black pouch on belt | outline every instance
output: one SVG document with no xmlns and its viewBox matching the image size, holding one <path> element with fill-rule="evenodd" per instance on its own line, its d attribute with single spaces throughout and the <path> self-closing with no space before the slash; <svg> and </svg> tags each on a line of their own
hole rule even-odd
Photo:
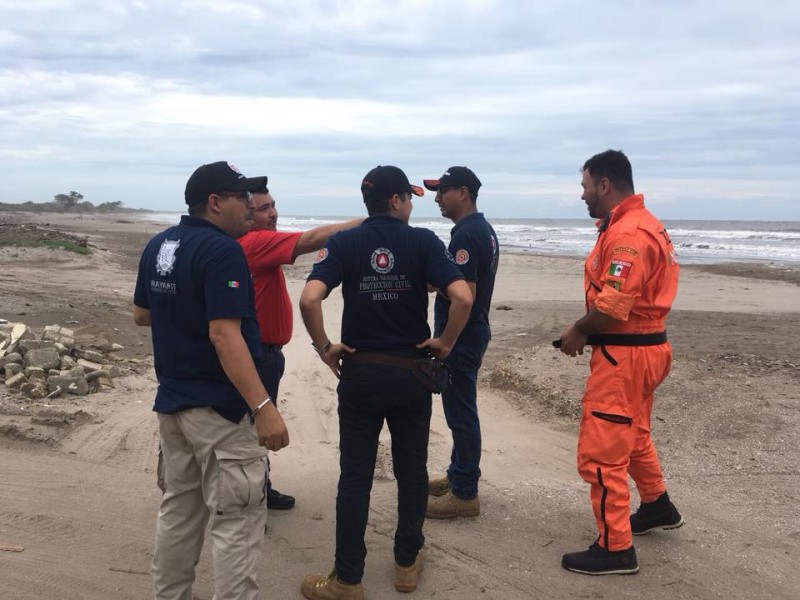
<svg viewBox="0 0 800 600">
<path fill-rule="evenodd" d="M 440 394 L 447 389 L 450 383 L 451 373 L 449 365 L 437 359 L 427 357 L 414 360 L 412 372 L 421 384 L 428 390 L 436 394 Z"/>
</svg>

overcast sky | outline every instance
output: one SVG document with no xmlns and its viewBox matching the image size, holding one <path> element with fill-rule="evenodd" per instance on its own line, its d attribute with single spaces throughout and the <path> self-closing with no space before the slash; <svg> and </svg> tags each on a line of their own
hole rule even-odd
<svg viewBox="0 0 800 600">
<path fill-rule="evenodd" d="M 770 0 L 554 2 L 470 0 L 318 1 L 181 0 L 133 1 L 0 0 L 0 202 L 50 201 L 55 194 L 77 190 L 94 204 L 118 200 L 131 207 L 180 212 L 186 179 L 199 164 L 227 159 L 249 176 L 266 174 L 282 214 L 362 215 L 359 187 L 363 175 L 376 164 L 396 164 L 415 182 L 439 176 L 449 165 L 466 164 L 484 181 L 478 205 L 490 217 L 586 217 L 578 172 L 586 157 L 608 148 L 623 149 L 633 162 L 635 186 L 661 218 L 800 220 L 798 181 L 800 161 L 800 2 Z M 415 201 L 415 215 L 436 215 L 431 194 Z"/>
</svg>

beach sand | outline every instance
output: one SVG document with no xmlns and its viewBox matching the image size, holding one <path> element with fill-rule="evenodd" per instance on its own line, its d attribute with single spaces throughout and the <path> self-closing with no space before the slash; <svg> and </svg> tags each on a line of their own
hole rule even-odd
<svg viewBox="0 0 800 600">
<path fill-rule="evenodd" d="M 494 335 L 481 374 L 479 397 L 483 434 L 481 517 L 453 522 L 425 522 L 427 562 L 415 598 L 465 599 L 592 598 L 634 599 L 797 598 L 800 585 L 800 290 L 798 270 L 766 265 L 685 267 L 668 328 L 674 351 L 673 372 L 656 394 L 653 430 L 671 496 L 687 521 L 683 529 L 634 539 L 642 572 L 635 577 L 590 578 L 561 570 L 561 553 L 587 548 L 596 535 L 586 486 L 576 474 L 575 450 L 580 398 L 588 367 L 588 354 L 573 360 L 555 351 L 549 343 L 583 312 L 582 261 L 578 259 L 503 254 L 491 314 Z M 110 392 L 41 403 L 21 399 L 0 386 L 0 597 L 11 599 L 140 599 L 152 597 L 149 572 L 159 494 L 155 484 L 157 425 L 151 409 L 155 388 L 149 332 L 133 325 L 130 311 L 136 264 L 145 241 L 161 227 L 126 215 L 32 215 L 0 214 L 0 222 L 34 223 L 87 238 L 91 254 L 84 256 L 60 250 L 0 247 L 0 317 L 39 328 L 54 323 L 71 326 L 79 337 L 103 336 L 126 347 L 120 353 L 133 371 Z M 295 510 L 270 513 L 260 576 L 264 599 L 300 598 L 299 583 L 306 571 L 328 572 L 332 566 L 338 465 L 335 377 L 318 359 L 296 313 L 294 339 L 285 349 L 288 364 L 278 404 L 290 430 L 291 446 L 272 456 L 275 488 L 298 497 Z M 364 585 L 371 600 L 399 597 L 392 587 L 392 539 L 396 515 L 396 490 L 384 431 L 372 495 Z M 438 396 L 434 398 L 429 467 L 432 477 L 443 473 L 451 441 Z M 212 598 L 208 544 L 196 571 L 195 598 Z M 305 257 L 286 270 L 291 296 L 297 300 L 311 261 Z M 340 326 L 341 298 L 337 289 L 324 304 L 327 330 L 333 335 Z M 40 418 L 45 409 L 64 418 Z M 0 241 L 13 228 L 0 225 Z"/>
</svg>

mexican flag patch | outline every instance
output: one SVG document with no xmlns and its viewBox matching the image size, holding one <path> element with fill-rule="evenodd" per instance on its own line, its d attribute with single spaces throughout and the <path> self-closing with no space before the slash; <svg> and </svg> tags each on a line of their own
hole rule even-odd
<svg viewBox="0 0 800 600">
<path fill-rule="evenodd" d="M 632 266 L 633 265 L 629 262 L 617 260 L 612 260 L 609 268 L 608 275 L 621 278 L 627 278 L 627 277 Z"/>
</svg>

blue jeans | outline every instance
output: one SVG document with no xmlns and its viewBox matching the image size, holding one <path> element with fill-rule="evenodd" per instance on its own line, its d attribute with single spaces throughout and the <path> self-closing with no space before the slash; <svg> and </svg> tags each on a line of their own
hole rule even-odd
<svg viewBox="0 0 800 600">
<path fill-rule="evenodd" d="M 262 356 L 260 360 L 256 365 L 259 376 L 273 404 L 277 407 L 277 400 L 280 381 L 285 371 L 285 358 L 281 350 L 274 346 L 262 344 Z M 267 458 L 267 475 L 265 487 L 265 494 L 269 492 L 272 487 L 269 475 L 269 458 Z"/>
<path fill-rule="evenodd" d="M 447 472 L 453 494 L 462 499 L 469 499 L 478 495 L 478 481 L 480 477 L 481 435 L 477 403 L 477 377 L 487 345 L 473 346 L 461 346 L 457 344 L 445 361 L 451 366 L 451 384 L 442 395 L 444 414 L 453 437 L 453 444 L 450 463 Z"/>
<path fill-rule="evenodd" d="M 398 489 L 398 518 L 394 541 L 395 561 L 402 566 L 412 566 L 425 539 L 422 531 L 427 504 L 427 457 L 431 412 L 431 393 L 421 386 L 409 370 L 398 367 L 359 363 L 345 358 L 338 387 L 340 442 L 340 474 L 336 504 L 336 550 L 335 565 L 339 578 L 348 583 L 359 583 L 363 577 L 366 548 L 364 541 L 380 431 L 385 420 L 390 431 L 393 467 Z"/>
</svg>

